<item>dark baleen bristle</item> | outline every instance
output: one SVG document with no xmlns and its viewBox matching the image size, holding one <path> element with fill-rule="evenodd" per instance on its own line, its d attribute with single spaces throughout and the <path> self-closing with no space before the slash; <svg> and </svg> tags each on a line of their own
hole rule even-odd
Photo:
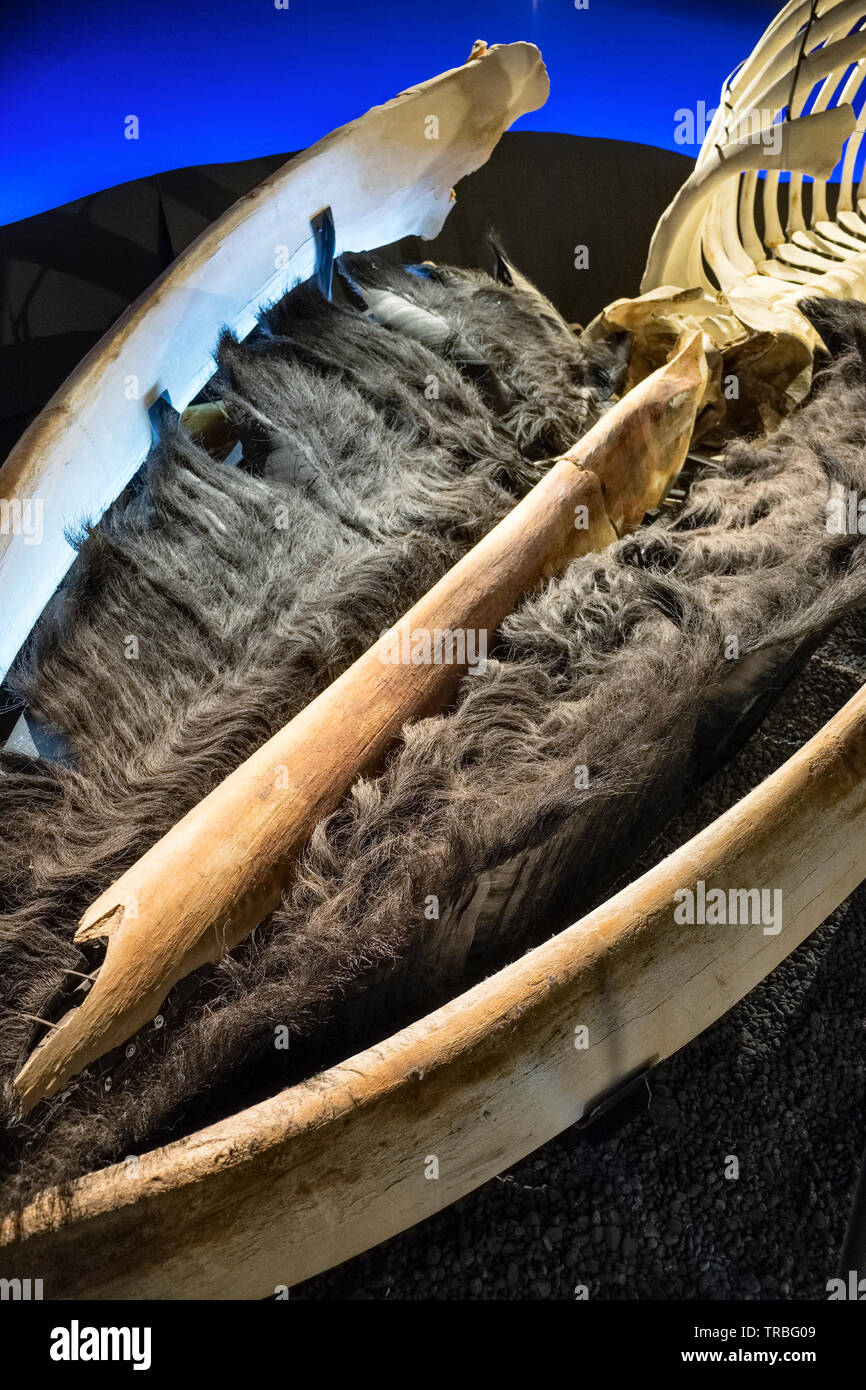
<svg viewBox="0 0 866 1390">
<path fill-rule="evenodd" d="M 355 256 L 346 263 L 358 285 L 380 285 L 440 316 L 489 363 L 509 402 L 503 414 L 446 346 L 440 353 L 302 285 L 283 300 L 246 344 L 223 341 L 211 394 L 222 399 L 246 451 L 239 469 L 216 462 L 179 432 L 158 446 L 139 481 L 83 539 L 75 567 L 10 678 L 34 718 L 67 736 L 69 759 L 60 763 L 0 754 L 2 1042 L 0 1046 L 7 1208 L 37 1189 L 179 1134 L 283 1083 L 329 1050 L 352 1044 L 351 1014 L 364 990 L 386 1001 L 376 1026 L 387 1035 L 389 962 L 414 962 L 413 1005 L 422 1008 L 525 945 L 524 938 L 477 940 L 469 960 L 429 950 L 431 897 L 443 913 L 485 871 L 567 830 L 576 848 L 566 907 L 575 916 L 610 884 L 673 807 L 711 733 L 735 723 L 763 681 L 866 597 L 862 540 L 826 527 L 829 484 L 866 489 L 863 306 L 836 305 L 827 344 L 843 365 L 828 367 L 810 404 L 769 438 L 730 447 L 723 464 L 700 475 L 683 510 L 572 566 L 510 616 L 487 670 L 466 679 L 454 710 L 411 726 L 382 776 L 358 783 L 342 808 L 317 830 L 284 905 L 245 944 L 166 1006 L 166 1026 L 140 1035 L 133 1059 L 90 1069 L 20 1123 L 11 1082 L 40 1032 L 28 1016 L 51 1017 L 69 969 L 88 972 L 95 962 L 71 944 L 77 920 L 92 900 L 179 818 L 352 661 L 497 522 L 599 415 L 623 379 L 624 353 L 568 338 L 528 291 L 448 267 L 423 275 Z M 539 887 L 536 936 L 552 929 L 557 890 Z M 279 1024 L 293 1036 L 290 1054 L 273 1048 Z"/>
</svg>

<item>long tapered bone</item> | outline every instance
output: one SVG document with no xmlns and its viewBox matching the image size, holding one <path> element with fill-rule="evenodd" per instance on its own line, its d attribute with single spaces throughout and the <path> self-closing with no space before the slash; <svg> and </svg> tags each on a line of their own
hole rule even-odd
<svg viewBox="0 0 866 1390">
<path fill-rule="evenodd" d="M 314 701 L 203 800 L 93 904 L 82 920 L 76 939 L 108 938 L 106 957 L 90 993 L 35 1050 L 14 1082 L 25 1111 L 87 1065 L 124 1041 L 155 1016 L 170 987 L 192 970 L 217 959 L 245 938 L 279 902 L 297 856 L 317 823 L 336 808 L 359 776 L 378 769 L 406 721 L 442 708 L 454 693 L 459 672 L 455 664 L 405 661 L 404 635 L 411 655 L 414 635 L 453 632 L 492 634 L 520 596 L 543 576 L 557 573 L 573 556 L 604 547 L 658 501 L 682 465 L 707 388 L 708 372 L 700 334 L 693 334 L 675 358 L 614 407 L 520 504 L 408 613 L 393 633 L 387 634 Z"/>
</svg>

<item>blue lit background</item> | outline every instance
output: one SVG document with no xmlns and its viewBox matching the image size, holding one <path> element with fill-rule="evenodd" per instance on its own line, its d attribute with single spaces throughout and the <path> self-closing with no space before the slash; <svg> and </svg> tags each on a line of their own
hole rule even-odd
<svg viewBox="0 0 866 1390">
<path fill-rule="evenodd" d="M 71 6 L 27 2 L 0 19 L 0 224 L 26 217 L 115 184 L 182 166 L 222 162 L 303 148 L 331 129 L 411 85 L 465 60 L 476 37 L 492 43 L 525 39 L 539 44 L 550 72 L 552 89 L 547 106 L 523 119 L 518 128 L 614 138 L 674 149 L 674 110 L 703 100 L 714 107 L 722 80 L 749 51 L 783 0 L 589 0 L 588 10 L 576 10 L 573 0 L 429 0 L 424 4 L 381 0 L 289 0 L 289 10 L 277 10 L 272 0 L 147 0 L 141 6 L 119 0 L 76 0 Z M 122 121 L 130 113 L 140 117 L 140 140 L 125 140 Z"/>
</svg>

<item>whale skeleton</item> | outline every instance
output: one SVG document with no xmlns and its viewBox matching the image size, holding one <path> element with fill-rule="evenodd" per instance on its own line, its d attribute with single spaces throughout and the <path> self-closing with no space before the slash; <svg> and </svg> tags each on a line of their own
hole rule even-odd
<svg viewBox="0 0 866 1390">
<path fill-rule="evenodd" d="M 258 1298 L 350 1257 L 451 1203 L 588 1113 L 616 1086 L 689 1042 L 753 988 L 866 878 L 866 692 L 860 691 L 816 737 L 730 811 L 582 920 L 428 1016 L 367 1051 L 176 1143 L 81 1178 L 62 1192 L 47 1190 L 0 1226 L 0 1268 L 5 1276 L 28 1267 L 45 1271 L 49 1297 Z M 866 298 L 866 222 L 853 185 L 866 116 L 855 114 L 866 51 L 866 4 L 830 0 L 819 17 L 813 5 L 797 0 L 784 9 L 728 85 L 693 174 L 658 224 L 639 300 L 617 301 L 595 324 L 599 332 L 619 322 L 633 328 L 642 376 L 686 329 L 701 328 L 705 345 L 723 353 L 753 348 L 759 372 L 773 366 L 783 391 L 802 385 L 817 339 L 795 305 L 805 293 Z M 81 404 L 94 419 L 101 371 L 115 356 L 141 364 L 173 304 L 179 314 L 190 286 L 207 280 L 209 260 L 231 232 L 234 257 L 245 260 L 244 218 L 235 209 L 209 231 L 90 356 L 25 438 L 4 478 L 39 482 L 50 495 Z M 484 127 L 457 159 L 443 141 L 435 188 L 396 221 L 438 225 L 442 190 L 453 172 L 479 164 L 518 109 L 543 99 L 544 79 L 538 55 L 525 44 L 479 56 L 438 93 L 467 110 L 475 99 L 487 99 Z M 770 881 L 785 895 L 785 933 L 760 933 L 747 923 L 694 930 L 671 919 L 675 890 L 706 881 L 724 889 Z M 177 405 L 186 404 L 210 359 L 209 325 L 198 321 L 194 346 L 178 375 Z M 739 129 L 754 110 L 789 110 L 774 155 Z M 376 113 L 376 139 L 426 107 L 425 87 Z M 24 595 L 36 572 L 35 556 L 6 545 L 0 571 Z M 349 139 L 353 156 L 383 166 L 363 120 L 322 150 L 331 160 Z M 116 492 L 147 441 L 131 408 L 123 437 L 130 447 L 104 488 Z M 572 1044 L 575 1018 L 603 1040 L 586 1053 Z M 34 596 L 45 599 L 59 576 L 60 562 L 50 561 Z M 285 206 L 290 187 L 284 174 L 260 193 Z M 827 183 L 845 141 L 841 190 L 834 204 Z M 268 296 L 245 282 L 239 314 Z M 439 1158 L 439 1181 L 426 1181 L 424 1154 Z M 374 209 L 364 207 L 357 237 L 369 237 Z M 298 263 L 309 269 L 309 247 L 299 238 Z M 794 168 L 785 203 L 779 174 Z M 306 163 L 305 180 L 332 166 Z M 23 629 L 4 653 L 11 659 Z"/>
</svg>

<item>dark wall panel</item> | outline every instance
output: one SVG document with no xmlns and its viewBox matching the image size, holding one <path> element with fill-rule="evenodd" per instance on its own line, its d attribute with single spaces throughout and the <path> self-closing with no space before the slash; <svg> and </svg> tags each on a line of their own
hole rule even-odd
<svg viewBox="0 0 866 1390">
<path fill-rule="evenodd" d="M 125 184 L 46 213 L 0 228 L 0 458 L 4 458 L 27 424 L 101 335 L 195 237 L 239 197 L 289 158 L 282 154 L 238 163 L 185 169 Z M 487 165 L 460 183 L 457 203 L 439 237 L 431 243 L 412 239 L 401 247 L 406 255 L 470 265 L 488 264 L 483 238 L 490 224 L 499 232 L 512 259 L 552 298 L 566 318 L 585 323 L 611 299 L 636 293 L 651 233 L 658 217 L 693 166 L 689 157 L 647 146 L 557 134 L 506 133 Z M 587 247 L 588 269 L 575 269 L 576 246 Z"/>
</svg>

